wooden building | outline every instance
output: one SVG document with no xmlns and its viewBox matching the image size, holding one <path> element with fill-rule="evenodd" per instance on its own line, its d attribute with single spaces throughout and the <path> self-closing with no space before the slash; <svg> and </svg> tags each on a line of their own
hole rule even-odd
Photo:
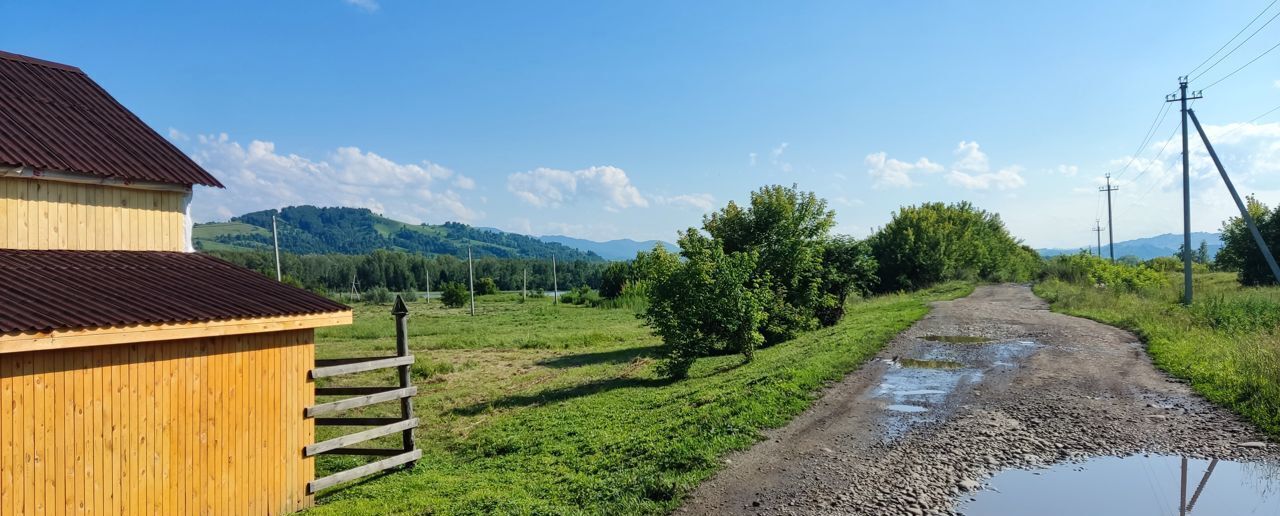
<svg viewBox="0 0 1280 516">
<path fill-rule="evenodd" d="M 217 180 L 137 118 L 77 68 L 0 51 L 0 514 L 281 514 L 311 505 L 307 484 L 314 479 L 313 459 L 303 449 L 314 442 L 314 421 L 303 414 L 314 402 L 314 327 L 351 323 L 348 307 L 190 250 L 188 206 L 194 185 L 221 187 Z"/>
</svg>

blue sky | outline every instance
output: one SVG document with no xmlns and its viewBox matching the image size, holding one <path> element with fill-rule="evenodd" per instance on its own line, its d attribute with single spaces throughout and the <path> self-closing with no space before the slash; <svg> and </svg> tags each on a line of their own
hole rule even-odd
<svg viewBox="0 0 1280 516">
<path fill-rule="evenodd" d="M 400 219 L 435 223 L 451 220 L 533 234 L 562 234 L 590 238 L 674 239 L 676 230 L 698 224 L 704 212 L 771 183 L 796 184 L 829 199 L 841 231 L 863 237 L 903 204 L 964 199 L 1001 214 L 1014 232 L 1034 246 L 1083 246 L 1091 241 L 1102 173 L 1124 169 L 1178 77 L 1209 56 L 1267 5 L 1267 1 L 1126 2 L 452 2 L 311 0 L 292 2 L 0 2 L 7 19 L 28 21 L 0 34 L 0 49 L 80 66 L 126 105 L 229 184 L 226 191 L 199 189 L 192 209 L 200 221 L 291 204 L 366 206 Z M 1195 106 L 1242 189 L 1272 204 L 1280 203 L 1280 113 L 1240 125 L 1280 103 L 1280 50 L 1208 90 Z M 1116 236 L 1123 239 L 1181 230 L 1176 141 L 1154 160 L 1175 125 L 1175 111 L 1118 182 Z M 1195 150 L 1194 229 L 1213 230 L 1235 209 L 1202 154 Z M 1202 88 L 1280 41 L 1279 19 L 1191 85 Z"/>
</svg>

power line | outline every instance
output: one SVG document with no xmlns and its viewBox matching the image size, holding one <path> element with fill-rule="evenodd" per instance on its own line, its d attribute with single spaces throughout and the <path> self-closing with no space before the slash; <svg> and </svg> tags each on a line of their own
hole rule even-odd
<svg viewBox="0 0 1280 516">
<path fill-rule="evenodd" d="M 1156 117 L 1154 117 L 1152 123 L 1142 141 L 1123 168 L 1117 174 L 1117 179 L 1121 178 L 1149 143 L 1157 128 L 1167 114 L 1169 109 L 1169 103 L 1165 102 L 1157 113 Z"/>
<path fill-rule="evenodd" d="M 1253 37 L 1278 17 L 1280 17 L 1280 12 L 1278 12 L 1270 18 L 1247 37 L 1208 67 L 1191 79 L 1193 81 L 1199 78 L 1212 69 L 1228 57 L 1246 43 Z M 1268 10 L 1277 2 L 1273 1 L 1272 5 L 1268 5 L 1258 16 L 1259 17 Z M 1258 19 L 1256 16 L 1241 32 L 1246 29 Z M 1227 44 L 1231 44 L 1229 40 Z M 1235 37 L 1232 38 L 1234 41 Z"/>
<path fill-rule="evenodd" d="M 1278 43 L 1271 47 L 1243 65 L 1198 91 L 1202 91 L 1211 87 L 1223 81 L 1252 64 L 1277 48 L 1280 48 L 1280 43 Z"/>
<path fill-rule="evenodd" d="M 1198 70 L 1202 66 L 1214 57 L 1229 45 L 1237 38 L 1273 6 L 1280 0 L 1274 0 L 1261 11 L 1247 24 L 1230 39 L 1212 54 L 1185 75 L 1190 75 Z"/>
</svg>

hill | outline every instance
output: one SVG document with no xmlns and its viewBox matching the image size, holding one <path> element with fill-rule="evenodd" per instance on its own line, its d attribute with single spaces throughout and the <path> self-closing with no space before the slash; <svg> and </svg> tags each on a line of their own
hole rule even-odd
<svg viewBox="0 0 1280 516">
<path fill-rule="evenodd" d="M 377 249 L 392 249 L 432 255 L 466 256 L 468 244 L 476 256 L 535 258 L 554 258 L 564 261 L 582 260 L 603 261 L 596 253 L 575 249 L 555 242 L 545 242 L 533 237 L 451 222 L 440 225 L 410 224 L 383 217 L 367 209 L 334 207 L 322 208 L 304 205 L 285 208 L 277 213 L 281 250 L 297 254 L 365 254 Z M 265 210 L 234 217 L 227 222 L 196 224 L 193 231 L 193 243 L 197 249 L 209 251 L 271 249 L 271 217 L 277 210 Z"/>
<path fill-rule="evenodd" d="M 1183 235 L 1170 233 L 1156 236 L 1124 241 L 1115 242 L 1115 256 L 1119 258 L 1125 256 L 1135 256 L 1143 260 L 1149 259 L 1161 256 L 1171 256 L 1177 253 L 1183 241 Z M 1206 241 L 1212 259 L 1222 247 L 1222 243 L 1218 233 L 1194 232 L 1191 234 L 1192 248 L 1197 249 L 1201 241 Z M 1063 254 L 1071 254 L 1079 252 L 1081 248 L 1069 249 L 1059 248 L 1057 249 L 1038 249 L 1039 254 L 1045 257 Z M 1104 236 L 1102 251 L 1105 257 L 1108 253 L 1108 246 Z"/>
<path fill-rule="evenodd" d="M 566 246 L 586 252 L 592 252 L 608 260 L 629 260 L 635 258 L 637 252 L 652 250 L 655 245 L 662 245 L 670 252 L 678 252 L 679 248 L 673 244 L 659 240 L 637 241 L 629 239 L 619 239 L 600 242 L 559 235 L 539 236 L 542 241 L 562 244 Z"/>
</svg>

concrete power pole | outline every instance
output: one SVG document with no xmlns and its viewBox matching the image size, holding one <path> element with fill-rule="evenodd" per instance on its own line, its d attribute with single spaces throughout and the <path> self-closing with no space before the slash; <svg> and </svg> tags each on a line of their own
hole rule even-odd
<svg viewBox="0 0 1280 516">
<path fill-rule="evenodd" d="M 558 304 L 558 281 L 556 273 L 556 260 L 554 256 L 552 262 L 553 268 L 553 304 Z"/>
<path fill-rule="evenodd" d="M 469 285 L 470 293 L 470 315 L 475 316 L 475 303 L 474 280 L 474 272 L 471 247 L 469 245 L 468 250 Z"/>
<path fill-rule="evenodd" d="M 1097 256 L 1101 257 L 1101 243 L 1100 234 L 1103 229 L 1100 225 L 1100 221 L 1095 219 L 1095 227 L 1091 229 L 1096 233 L 1097 239 Z"/>
<path fill-rule="evenodd" d="M 273 214 L 272 219 L 273 242 L 275 257 L 277 277 L 277 281 L 282 281 L 282 276 L 279 252 L 278 235 L 276 218 Z"/>
<path fill-rule="evenodd" d="M 1109 253 L 1111 262 L 1115 263 L 1114 248 L 1114 239 L 1113 226 L 1112 211 L 1111 192 L 1119 190 L 1118 186 L 1114 187 L 1109 183 L 1110 175 L 1109 172 L 1106 176 L 1107 184 L 1105 188 L 1101 187 L 1098 189 L 1101 191 L 1105 191 L 1107 195 L 1108 224 L 1107 228 L 1109 236 Z M 1101 255 L 1100 248 L 1099 250 L 1099 255 Z"/>
<path fill-rule="evenodd" d="M 1180 102 L 1181 107 L 1183 180 L 1183 210 L 1184 242 L 1183 246 L 1184 278 L 1184 288 L 1183 305 L 1191 305 L 1193 298 L 1190 209 L 1189 151 L 1188 146 L 1188 118 L 1187 101 L 1202 98 L 1200 91 L 1193 92 L 1192 96 L 1188 96 L 1188 76 L 1179 76 L 1179 93 L 1166 96 L 1166 102 Z"/>
</svg>

